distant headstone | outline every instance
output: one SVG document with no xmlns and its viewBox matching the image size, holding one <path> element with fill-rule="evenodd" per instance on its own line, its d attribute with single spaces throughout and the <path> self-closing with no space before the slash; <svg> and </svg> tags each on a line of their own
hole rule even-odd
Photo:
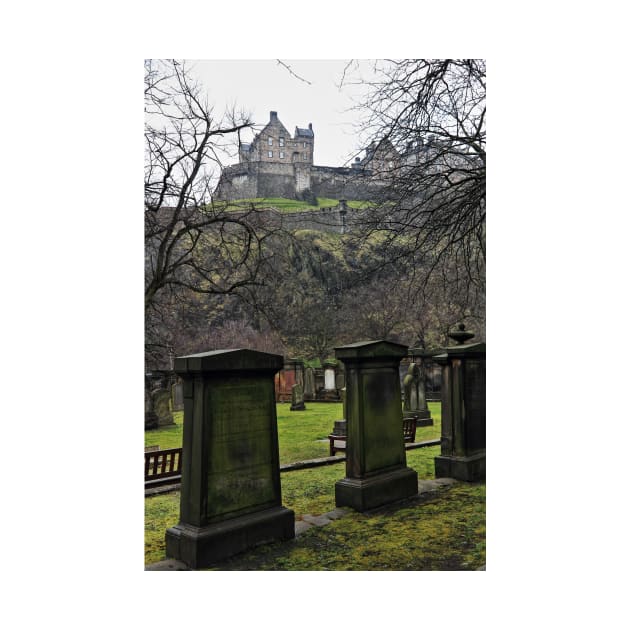
<svg viewBox="0 0 630 630">
<path fill-rule="evenodd" d="M 403 417 L 407 418 L 416 417 L 416 426 L 428 426 L 433 425 L 433 420 L 428 409 L 426 401 L 424 379 L 424 370 L 421 362 L 413 362 L 409 364 L 407 373 L 404 378 L 403 383 L 404 396 Z"/>
<path fill-rule="evenodd" d="M 153 410 L 157 416 L 159 426 L 165 426 L 174 424 L 170 403 L 171 401 L 171 392 L 165 388 L 155 389 L 151 394 L 153 405 Z"/>
<path fill-rule="evenodd" d="M 342 408 L 343 418 L 339 420 L 334 421 L 332 433 L 335 435 L 347 435 L 346 407 L 346 389 L 344 386 L 340 391 L 342 402 Z"/>
<path fill-rule="evenodd" d="M 182 411 L 184 407 L 183 396 L 183 387 L 182 383 L 178 382 L 173 384 L 171 388 L 171 392 L 172 406 L 173 411 Z"/>
<path fill-rule="evenodd" d="M 302 410 L 306 409 L 304 402 L 304 396 L 303 389 L 301 384 L 298 383 L 292 386 L 292 400 L 290 408 L 291 411 Z"/>
<path fill-rule="evenodd" d="M 294 512 L 281 506 L 280 475 L 274 381 L 275 374 L 283 367 L 282 356 L 245 349 L 222 350 L 175 358 L 174 370 L 184 381 L 184 414 L 180 522 L 166 531 L 166 556 L 182 561 L 192 568 L 204 567 L 264 542 L 294 538 Z"/>
<path fill-rule="evenodd" d="M 385 341 L 367 341 L 335 348 L 335 356 L 344 363 L 346 376 L 346 408 L 347 432 L 346 477 L 335 484 L 335 498 L 337 506 L 349 506 L 359 511 L 363 511 L 417 494 L 418 490 L 418 477 L 415 471 L 407 467 L 403 436 L 400 382 L 398 368 L 401 358 L 407 355 L 407 346 Z"/>
<path fill-rule="evenodd" d="M 326 367 L 324 370 L 324 389 L 331 391 L 336 389 L 335 375 L 335 371 L 333 367 Z"/>
<path fill-rule="evenodd" d="M 144 426 L 145 430 L 150 430 L 157 429 L 159 425 L 158 417 L 153 408 L 153 402 L 151 394 L 145 387 L 145 424 Z"/>
<path fill-rule="evenodd" d="M 475 335 L 460 326 L 458 331 L 450 335 L 459 345 L 447 347 L 444 353 L 433 357 L 434 361 L 442 366 L 441 412 L 442 416 L 441 443 L 441 455 L 435 458 L 435 477 L 450 477 L 461 480 L 472 481 L 485 479 L 486 441 L 485 359 L 486 351 L 486 343 L 463 344 Z"/>
<path fill-rule="evenodd" d="M 306 367 L 304 371 L 304 395 L 306 400 L 313 400 L 316 394 L 315 385 L 314 370 L 310 367 Z"/>
</svg>

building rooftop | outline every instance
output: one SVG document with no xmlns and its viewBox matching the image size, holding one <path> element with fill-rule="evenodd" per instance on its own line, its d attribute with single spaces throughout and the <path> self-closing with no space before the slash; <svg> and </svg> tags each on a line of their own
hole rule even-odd
<svg viewBox="0 0 630 630">
<path fill-rule="evenodd" d="M 312 126 L 313 125 L 309 124 L 309 128 L 305 129 L 297 127 L 296 128 L 295 136 L 298 137 L 308 137 L 313 138 L 314 134 L 312 130 Z"/>
</svg>

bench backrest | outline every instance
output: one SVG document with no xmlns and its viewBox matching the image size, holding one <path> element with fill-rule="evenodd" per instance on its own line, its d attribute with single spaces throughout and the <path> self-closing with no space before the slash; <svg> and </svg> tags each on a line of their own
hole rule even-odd
<svg viewBox="0 0 630 630">
<path fill-rule="evenodd" d="M 166 477 L 172 477 L 177 475 L 181 475 L 181 460 L 182 448 L 177 448 L 173 449 L 168 449 L 145 452 L 145 482 Z"/>
<path fill-rule="evenodd" d="M 403 434 L 405 442 L 415 442 L 416 426 L 416 417 L 412 417 L 410 418 L 403 418 Z"/>
</svg>

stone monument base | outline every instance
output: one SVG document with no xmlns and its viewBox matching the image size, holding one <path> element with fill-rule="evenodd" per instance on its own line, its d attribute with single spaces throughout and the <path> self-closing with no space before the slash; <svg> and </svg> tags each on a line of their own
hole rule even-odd
<svg viewBox="0 0 630 630">
<path fill-rule="evenodd" d="M 207 567 L 214 563 L 261 544 L 295 538 L 295 517 L 293 511 L 280 506 L 239 517 L 218 522 L 202 527 L 196 527 L 182 522 L 166 530 L 166 556 L 183 562 L 193 569 Z"/>
<path fill-rule="evenodd" d="M 176 424 L 173 419 L 171 415 L 169 418 L 159 418 L 158 422 L 158 426 L 160 427 L 171 426 L 175 426 Z"/>
<path fill-rule="evenodd" d="M 464 481 L 478 481 L 485 480 L 485 469 L 486 457 L 485 452 L 465 457 L 447 456 L 439 456 L 434 458 L 435 466 L 435 477 L 449 477 Z"/>
<path fill-rule="evenodd" d="M 145 430 L 150 430 L 157 429 L 159 425 L 159 418 L 155 412 L 145 412 Z"/>
<path fill-rule="evenodd" d="M 416 417 L 416 427 L 433 426 L 434 422 L 432 418 L 429 409 L 424 411 L 406 412 L 403 414 L 405 418 L 410 417 Z"/>
<path fill-rule="evenodd" d="M 335 483 L 335 501 L 337 507 L 348 506 L 360 512 L 416 495 L 418 491 L 418 473 L 411 468 L 405 467 L 395 470 L 375 475 L 364 479 L 345 478 Z"/>
<path fill-rule="evenodd" d="M 304 402 L 303 402 L 293 405 L 293 403 L 290 407 L 290 411 L 302 410 L 306 410 L 306 408 Z"/>
</svg>

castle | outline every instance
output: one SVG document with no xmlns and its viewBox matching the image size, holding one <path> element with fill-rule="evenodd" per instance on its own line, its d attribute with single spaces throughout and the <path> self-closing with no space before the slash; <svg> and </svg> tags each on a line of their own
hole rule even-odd
<svg viewBox="0 0 630 630">
<path fill-rule="evenodd" d="M 281 197 L 285 198 L 312 200 L 316 197 L 340 199 L 369 200 L 386 184 L 387 174 L 400 164 L 402 157 L 388 140 L 370 144 L 364 159 L 356 158 L 351 167 L 330 167 L 313 165 L 313 159 L 315 138 L 312 123 L 306 128 L 296 127 L 293 137 L 278 118 L 277 112 L 271 110 L 269 122 L 250 144 L 241 144 L 239 148 L 239 164 L 224 168 L 215 192 L 215 197 L 226 200 Z"/>
</svg>

